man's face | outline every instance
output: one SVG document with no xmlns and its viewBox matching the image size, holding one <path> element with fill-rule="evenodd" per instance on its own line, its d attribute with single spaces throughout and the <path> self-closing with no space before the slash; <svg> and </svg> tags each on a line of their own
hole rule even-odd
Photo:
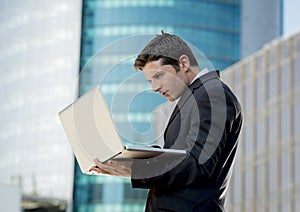
<svg viewBox="0 0 300 212">
<path fill-rule="evenodd" d="M 179 73 L 170 65 L 161 65 L 160 59 L 159 61 L 155 61 L 147 63 L 143 68 L 143 73 L 144 73 L 147 80 L 151 83 L 152 89 L 154 92 L 158 92 L 170 101 L 174 101 L 175 100 L 182 95 L 183 92 L 187 87 L 189 83 L 189 79 L 187 76 L 185 71 L 180 69 Z"/>
</svg>

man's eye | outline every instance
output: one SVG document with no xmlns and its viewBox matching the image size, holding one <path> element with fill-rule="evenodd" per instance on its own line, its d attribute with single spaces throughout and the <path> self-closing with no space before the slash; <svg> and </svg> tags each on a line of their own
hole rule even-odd
<svg viewBox="0 0 300 212">
<path fill-rule="evenodd" d="M 159 77 L 163 76 L 163 73 L 156 75 L 156 78 L 161 78 Z"/>
</svg>

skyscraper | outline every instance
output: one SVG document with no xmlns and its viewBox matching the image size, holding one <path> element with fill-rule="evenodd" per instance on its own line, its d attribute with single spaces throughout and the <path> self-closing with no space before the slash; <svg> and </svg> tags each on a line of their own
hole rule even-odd
<svg viewBox="0 0 300 212">
<path fill-rule="evenodd" d="M 0 68 L 1 72 L 0 87 L 1 104 L 0 109 L 1 118 L 0 123 L 1 128 L 0 133 L 0 185 L 20 185 L 22 194 L 46 198 L 57 198 L 71 201 L 72 193 L 73 166 L 74 161 L 72 152 L 57 115 L 60 110 L 77 97 L 76 85 L 78 78 L 78 72 L 80 48 L 80 36 L 81 2 L 67 0 L 23 1 L 16 0 L 14 1 L 1 1 L 0 24 Z"/>
<path fill-rule="evenodd" d="M 264 44 L 277 37 L 281 37 L 283 30 L 283 0 L 264 0 L 266 1 L 255 0 L 249 1 L 245 0 L 241 0 L 241 35 L 240 33 L 241 40 L 240 46 L 241 52 L 241 59 L 253 53 L 262 48 Z"/>
<path fill-rule="evenodd" d="M 269 43 L 263 48 L 225 70 L 222 74 L 223 79 L 229 83 L 241 101 L 243 108 L 245 120 L 239 143 L 239 148 L 230 189 L 229 211 L 288 211 L 292 212 L 300 210 L 300 205 L 299 201 L 300 195 L 300 150 L 299 146 L 300 142 L 300 80 L 300 76 L 299 72 L 300 64 L 300 35 L 299 33 L 292 36 L 275 40 Z"/>
</svg>

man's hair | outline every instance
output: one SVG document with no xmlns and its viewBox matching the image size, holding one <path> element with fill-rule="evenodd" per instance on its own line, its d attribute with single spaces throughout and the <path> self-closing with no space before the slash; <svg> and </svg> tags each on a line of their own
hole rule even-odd
<svg viewBox="0 0 300 212">
<path fill-rule="evenodd" d="M 179 58 L 183 55 L 188 56 L 191 66 L 198 66 L 197 60 L 191 50 L 187 43 L 177 36 L 162 32 L 162 34 L 154 36 L 156 37 L 150 41 L 141 52 L 136 59 L 134 64 L 134 68 L 142 70 L 145 65 L 150 62 L 160 60 L 162 65 L 166 65 L 168 64 L 174 67 L 176 71 L 179 71 Z"/>
<path fill-rule="evenodd" d="M 135 61 L 134 67 L 137 69 L 142 70 L 143 67 L 148 63 L 154 61 L 160 60 L 160 64 L 163 65 L 172 65 L 172 67 L 177 71 L 175 72 L 179 72 L 179 61 L 172 58 L 159 55 L 149 54 L 142 54 L 144 55 L 139 55 L 137 59 Z"/>
</svg>

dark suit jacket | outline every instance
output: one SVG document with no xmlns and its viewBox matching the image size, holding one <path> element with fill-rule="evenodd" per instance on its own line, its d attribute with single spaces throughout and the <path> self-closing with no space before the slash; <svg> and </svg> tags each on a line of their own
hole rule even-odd
<svg viewBox="0 0 300 212">
<path fill-rule="evenodd" d="M 192 83 L 182 95 L 170 118 L 164 134 L 165 142 L 165 148 L 184 149 L 189 153 L 184 157 L 179 159 L 159 157 L 149 160 L 137 161 L 133 163 L 132 172 L 132 187 L 137 188 L 150 188 L 147 200 L 146 211 L 202 211 L 206 212 L 213 211 L 224 211 L 224 205 L 226 193 L 237 148 L 237 141 L 242 125 L 242 117 L 241 108 L 236 97 L 229 88 L 220 80 L 218 71 L 214 71 L 203 75 Z"/>
</svg>

